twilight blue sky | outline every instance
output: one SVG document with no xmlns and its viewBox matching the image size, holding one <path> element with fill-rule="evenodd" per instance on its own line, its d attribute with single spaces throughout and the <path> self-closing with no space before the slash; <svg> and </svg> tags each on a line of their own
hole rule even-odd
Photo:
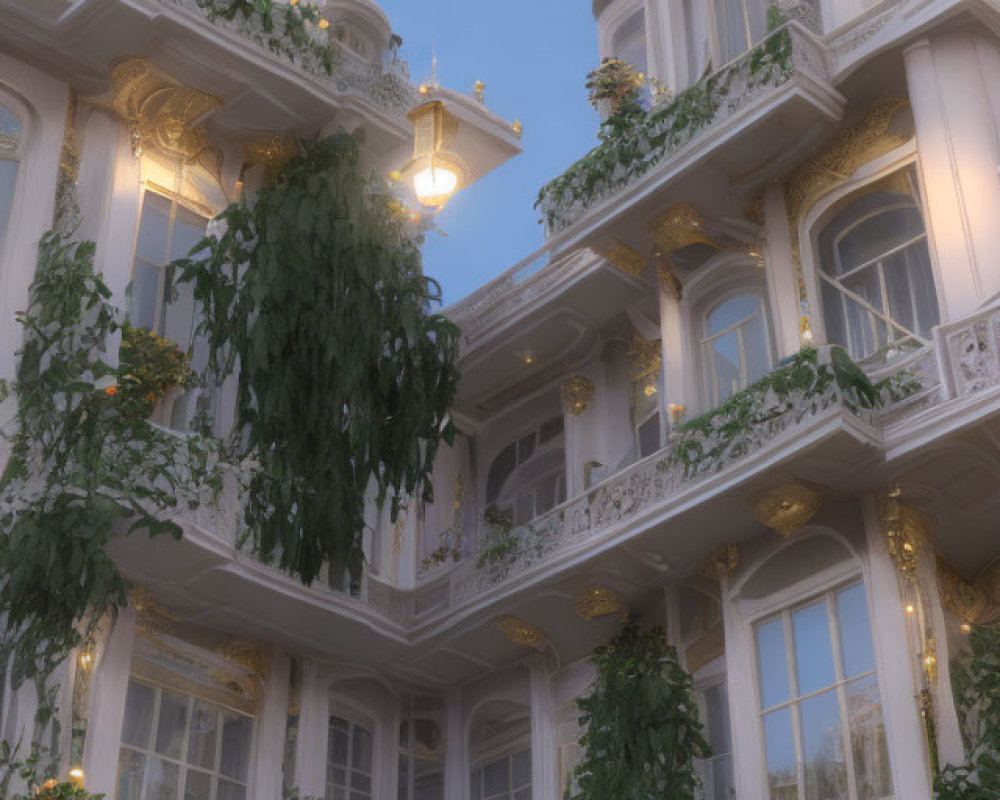
<svg viewBox="0 0 1000 800">
<path fill-rule="evenodd" d="M 596 31 L 589 0 L 379 0 L 404 43 L 401 55 L 408 60 L 414 83 L 430 76 L 432 40 L 437 50 L 439 83 L 456 91 L 471 92 L 476 79 L 484 80 L 487 107 L 507 120 L 521 119 L 525 130 L 521 142 L 524 152 L 453 198 L 439 217 L 438 226 L 446 235 L 430 232 L 424 250 L 424 270 L 441 283 L 446 304 L 456 301 L 540 247 L 544 239 L 533 204 L 539 188 L 594 146 L 599 119 L 586 100 L 585 77 L 598 63 Z"/>
</svg>

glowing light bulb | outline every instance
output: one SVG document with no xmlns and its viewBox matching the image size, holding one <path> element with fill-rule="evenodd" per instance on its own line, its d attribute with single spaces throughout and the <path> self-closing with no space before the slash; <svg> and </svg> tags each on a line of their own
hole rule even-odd
<svg viewBox="0 0 1000 800">
<path fill-rule="evenodd" d="M 433 164 L 414 174 L 413 179 L 415 192 L 418 200 L 421 204 L 431 207 L 442 207 L 456 190 L 458 183 L 458 175 L 453 171 L 445 167 Z"/>
<path fill-rule="evenodd" d="M 968 622 L 960 624 L 960 630 L 963 634 L 967 634 L 971 633 L 972 627 Z"/>
<path fill-rule="evenodd" d="M 912 614 L 916 611 L 915 610 L 914 604 L 910 603 L 906 605 L 905 609 L 907 614 Z"/>
<path fill-rule="evenodd" d="M 71 783 L 78 788 L 83 788 L 85 774 L 83 769 L 79 767 L 74 767 L 69 770 L 69 778 Z"/>
</svg>

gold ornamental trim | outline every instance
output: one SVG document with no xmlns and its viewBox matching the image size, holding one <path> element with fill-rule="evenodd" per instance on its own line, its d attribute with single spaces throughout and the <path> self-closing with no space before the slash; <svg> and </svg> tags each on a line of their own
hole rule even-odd
<svg viewBox="0 0 1000 800">
<path fill-rule="evenodd" d="M 162 604 L 153 597 L 149 590 L 141 586 L 136 586 L 129 593 L 129 603 L 136 613 L 136 627 L 141 633 L 154 636 L 167 635 L 173 635 L 179 617 L 171 612 Z"/>
<path fill-rule="evenodd" d="M 900 572 L 905 576 L 914 576 L 919 565 L 922 549 L 930 540 L 930 521 L 924 514 L 903 504 L 901 489 L 893 485 L 880 505 L 880 519 L 887 541 L 890 555 Z"/>
<path fill-rule="evenodd" d="M 497 620 L 497 628 L 508 640 L 517 645 L 539 649 L 543 646 L 547 638 L 545 632 L 540 628 L 518 617 L 510 615 L 504 615 Z"/>
<path fill-rule="evenodd" d="M 664 254 L 668 256 L 681 249 L 694 244 L 704 244 L 719 250 L 718 244 L 704 231 L 705 223 L 701 212 L 692 205 L 681 203 L 670 207 L 662 214 L 654 225 L 652 231 L 654 241 Z"/>
<path fill-rule="evenodd" d="M 703 561 L 699 569 L 699 575 L 717 584 L 721 579 L 731 577 L 738 567 L 739 563 L 739 551 L 737 545 L 727 545 L 716 550 Z"/>
<path fill-rule="evenodd" d="M 250 165 L 263 165 L 273 168 L 282 166 L 299 154 L 299 145 L 292 134 L 272 134 L 254 138 L 248 141 L 244 147 L 244 161 Z"/>
<path fill-rule="evenodd" d="M 190 88 L 146 58 L 129 58 L 111 66 L 112 107 L 119 116 L 129 124 L 134 153 L 139 156 L 145 148 L 153 148 L 172 158 L 187 161 L 195 159 L 208 145 L 207 131 L 198 123 L 207 113 L 222 105 L 222 101 L 213 95 Z"/>
<path fill-rule="evenodd" d="M 587 378 L 580 376 L 574 376 L 563 383 L 561 389 L 561 396 L 564 413 L 574 416 L 579 416 L 586 412 L 593 398 L 595 389 L 593 383 Z"/>
<path fill-rule="evenodd" d="M 592 246 L 592 250 L 621 271 L 632 276 L 639 276 L 645 268 L 647 261 L 647 257 L 617 238 L 609 238 Z"/>
<path fill-rule="evenodd" d="M 583 620 L 590 621 L 598 617 L 621 613 L 624 609 L 618 596 L 613 590 L 598 586 L 593 586 L 580 593 L 575 600 L 575 611 Z"/>
<path fill-rule="evenodd" d="M 630 380 L 630 400 L 634 409 L 641 393 L 651 397 L 657 393 L 659 377 L 662 361 L 662 339 L 647 340 L 634 331 L 627 352 L 627 358 Z"/>
<path fill-rule="evenodd" d="M 260 643 L 245 639 L 233 638 L 217 648 L 216 653 L 230 663 L 242 668 L 243 674 L 238 676 L 219 670 L 212 675 L 219 683 L 251 700 L 258 701 L 262 695 L 270 671 L 270 654 Z"/>
<path fill-rule="evenodd" d="M 943 554 L 938 553 L 936 559 L 937 583 L 942 603 L 967 625 L 995 623 L 1000 617 L 1000 560 L 995 561 L 981 570 L 971 579 L 966 578 L 947 559 Z"/>
<path fill-rule="evenodd" d="M 752 518 L 786 538 L 793 536 L 819 511 L 821 504 L 821 496 L 818 491 L 800 484 L 788 484 L 765 492 L 751 499 Z"/>
</svg>

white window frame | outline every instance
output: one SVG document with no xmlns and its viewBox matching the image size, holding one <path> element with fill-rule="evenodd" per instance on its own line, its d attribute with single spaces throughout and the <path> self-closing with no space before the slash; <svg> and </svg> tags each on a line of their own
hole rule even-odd
<svg viewBox="0 0 1000 800">
<path fill-rule="evenodd" d="M 735 776 L 735 767 L 732 743 L 733 735 L 730 706 L 728 694 L 728 678 L 725 665 L 725 659 L 724 654 L 717 657 L 699 669 L 693 677 L 693 686 L 700 719 L 705 727 L 706 740 L 709 734 L 707 727 L 708 715 L 705 693 L 722 685 L 727 686 L 727 701 L 726 708 L 730 737 L 730 751 L 723 754 L 714 753 L 706 759 L 697 759 L 694 764 L 703 784 L 707 783 L 706 776 L 715 762 L 724 758 L 729 760 L 731 770 Z M 720 796 L 716 795 L 711 800 L 728 800 Z"/>
<path fill-rule="evenodd" d="M 478 771 L 480 782 L 479 793 L 471 796 L 480 800 L 512 800 L 517 792 L 528 789 L 533 797 L 534 793 L 534 788 L 531 781 L 532 775 L 529 771 L 529 783 L 515 787 L 513 779 L 513 758 L 525 752 L 529 753 L 529 760 L 534 757 L 529 741 L 512 748 L 508 746 L 501 753 L 482 758 L 472 764 L 469 775 L 470 787 L 471 792 L 472 781 Z M 503 761 L 507 761 L 508 777 L 508 789 L 506 793 L 486 796 L 484 793 L 485 789 L 483 782 L 485 768 L 497 764 Z"/>
<path fill-rule="evenodd" d="M 835 207 L 830 205 L 830 212 L 815 227 L 815 257 L 818 268 L 816 274 L 821 282 L 825 282 L 839 293 L 840 311 L 847 339 L 845 345 L 848 351 L 853 353 L 850 327 L 846 322 L 847 301 L 851 300 L 868 312 L 868 322 L 872 329 L 873 339 L 878 339 L 877 326 L 879 321 L 885 326 L 887 333 L 886 347 L 911 339 L 921 347 L 930 345 L 930 340 L 909 329 L 889 316 L 888 309 L 879 310 L 842 284 L 843 280 L 874 268 L 878 277 L 879 289 L 884 305 L 889 302 L 883 262 L 888 258 L 922 241 L 926 243 L 934 281 L 935 299 L 938 305 L 940 322 L 941 295 L 934 263 L 923 194 L 923 183 L 918 176 L 913 205 L 901 202 L 879 208 L 860 218 L 838 235 L 833 245 L 833 255 L 837 261 L 836 268 L 840 267 L 838 246 L 841 240 L 862 223 L 888 211 L 914 207 L 920 213 L 923 223 L 923 232 L 916 236 L 880 255 L 843 273 L 831 275 L 824 269 L 818 243 L 819 237 L 835 216 Z M 860 197 L 865 188 L 898 173 L 916 172 L 916 164 L 911 161 L 896 169 L 890 170 L 871 180 L 866 181 L 842 197 L 836 205 L 849 204 L 856 195 Z M 825 311 L 820 293 L 819 307 Z"/>
<path fill-rule="evenodd" d="M 737 286 L 725 293 L 712 297 L 710 303 L 706 302 L 702 304 L 699 322 L 697 359 L 701 394 L 706 410 L 716 408 L 734 394 L 747 388 L 752 382 L 748 374 L 745 351 L 743 329 L 746 324 L 759 317 L 764 324 L 769 365 L 766 374 L 775 368 L 775 355 L 774 340 L 769 309 L 769 299 L 766 285 L 745 284 Z M 714 360 L 707 357 L 712 342 L 733 332 L 737 333 L 740 357 L 740 386 L 724 399 L 720 399 L 720 392 L 718 386 L 718 376 L 714 374 Z M 715 334 L 708 335 L 708 320 L 712 313 L 727 301 L 739 296 L 755 296 L 759 303 L 759 311 Z M 711 380 L 709 373 L 709 364 L 713 366 Z"/>
<path fill-rule="evenodd" d="M 23 197 L 28 145 L 31 141 L 32 129 L 32 119 L 29 108 L 14 96 L 4 91 L 0 83 L 0 105 L 19 120 L 21 129 L 16 145 L 12 151 L 0 151 L 0 160 L 16 162 L 17 168 L 11 201 L 10 213 L 4 227 L 0 227 L 0 277 L 3 273 L 3 266 L 7 260 L 6 256 L 11 250 L 14 237 L 12 233 L 18 229 L 18 219 Z M 4 221 L 0 221 L 0 226 L 4 225 Z"/>
<path fill-rule="evenodd" d="M 330 798 L 335 788 L 343 789 L 345 797 L 349 799 L 356 793 L 365 796 L 370 800 L 375 796 L 376 746 L 376 734 L 373 726 L 359 722 L 351 716 L 345 716 L 336 710 L 330 710 L 328 714 L 327 727 L 327 753 L 324 760 L 326 769 L 324 776 L 325 797 Z M 342 765 L 329 761 L 329 732 L 332 727 L 334 718 L 347 723 L 347 745 L 346 764 Z M 360 729 L 366 732 L 371 739 L 372 757 L 372 763 L 371 772 L 366 772 L 362 769 L 353 767 L 354 729 Z M 339 786 L 329 780 L 329 771 L 331 767 L 344 770 L 346 782 L 345 786 Z M 368 777 L 370 788 L 367 792 L 353 787 L 353 778 L 355 774 Z"/>
<path fill-rule="evenodd" d="M 926 185 L 919 162 L 915 135 L 910 140 L 889 152 L 862 165 L 841 185 L 821 197 L 800 217 L 798 231 L 800 246 L 800 257 L 807 294 L 814 340 L 820 342 L 827 341 L 821 289 L 823 272 L 819 251 L 819 235 L 836 213 L 836 208 L 845 200 L 872 184 L 883 180 L 894 173 L 913 166 L 917 170 L 921 208 L 927 209 Z M 944 308 L 942 279 L 932 229 L 925 214 L 924 224 L 935 291 L 940 311 Z"/>
<path fill-rule="evenodd" d="M 117 789 L 121 765 L 121 750 L 126 749 L 144 756 L 146 760 L 143 773 L 142 797 L 148 794 L 149 768 L 152 759 L 158 759 L 177 766 L 179 770 L 178 787 L 178 800 L 183 796 L 188 770 L 211 775 L 213 779 L 212 799 L 217 796 L 219 779 L 245 787 L 247 800 L 253 799 L 252 775 L 256 756 L 258 721 L 254 716 L 178 687 L 167 686 L 131 675 L 126 683 L 136 683 L 155 691 L 154 709 L 150 724 L 149 738 L 146 748 L 123 742 L 119 730 L 115 787 Z M 223 728 L 220 724 L 217 734 L 214 769 L 209 770 L 186 761 L 193 710 L 195 701 L 208 703 L 215 707 L 249 719 L 252 724 L 251 742 L 248 755 L 247 780 L 241 781 L 219 772 L 221 763 Z M 187 701 L 187 718 L 181 751 L 185 758 L 179 759 L 156 752 L 155 743 L 164 691 L 185 697 Z"/>
</svg>

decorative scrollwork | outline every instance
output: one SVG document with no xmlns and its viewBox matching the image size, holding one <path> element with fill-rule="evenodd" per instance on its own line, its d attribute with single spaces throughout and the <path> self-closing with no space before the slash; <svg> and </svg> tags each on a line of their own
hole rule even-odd
<svg viewBox="0 0 1000 800">
<path fill-rule="evenodd" d="M 589 621 L 597 617 L 621 613 L 623 609 L 620 599 L 614 591 L 603 587 L 593 586 L 578 595 L 575 601 L 575 611 L 583 619 Z"/>
<path fill-rule="evenodd" d="M 497 627 L 512 643 L 519 645 L 539 649 L 544 646 L 547 637 L 543 630 L 520 618 L 508 614 L 497 619 Z"/>
<path fill-rule="evenodd" d="M 755 520 L 774 530 L 787 539 L 791 537 L 819 511 L 821 503 L 820 492 L 800 484 L 787 484 L 756 496 L 751 502 L 752 515 Z"/>
<path fill-rule="evenodd" d="M 592 246 L 592 250 L 620 270 L 628 275 L 637 276 L 645 269 L 647 258 L 630 246 L 615 238 L 610 238 Z"/>
<path fill-rule="evenodd" d="M 703 561 L 699 570 L 700 575 L 708 580 L 717 583 L 722 579 L 730 577 L 739 566 L 739 551 L 737 545 L 727 545 L 716 550 Z"/>
<path fill-rule="evenodd" d="M 562 384 L 561 393 L 564 412 L 573 416 L 579 416 L 586 412 L 594 394 L 594 384 L 588 379 L 581 376 L 574 376 Z"/>
</svg>

